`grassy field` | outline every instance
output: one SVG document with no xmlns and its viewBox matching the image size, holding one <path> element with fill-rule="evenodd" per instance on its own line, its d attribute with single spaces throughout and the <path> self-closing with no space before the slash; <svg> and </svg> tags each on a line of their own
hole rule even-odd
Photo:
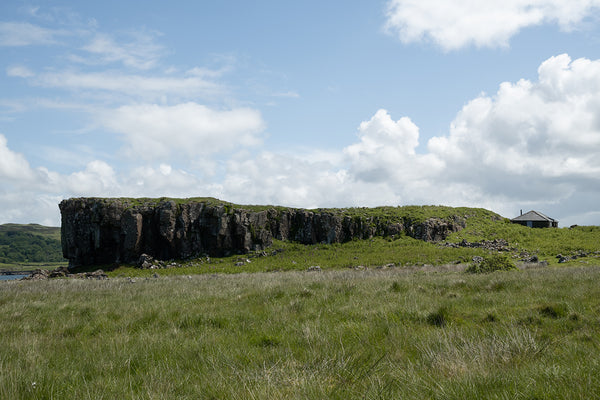
<svg viewBox="0 0 600 400">
<path fill-rule="evenodd" d="M 599 266 L 536 268 L 486 274 L 469 274 L 459 271 L 434 272 L 435 268 L 411 267 L 363 270 L 295 271 L 265 273 L 213 274 L 131 279 L 121 278 L 104 281 L 58 280 L 38 282 L 7 282 L 0 284 L 0 399 L 279 399 L 283 398 L 448 399 L 584 399 L 600 397 L 600 272 Z"/>
<path fill-rule="evenodd" d="M 402 235 L 338 244 L 309 246 L 278 241 L 264 252 L 218 258 L 175 260 L 179 267 L 145 271 L 130 265 L 105 266 L 111 279 L 104 281 L 68 279 L 0 282 L 0 399 L 281 399 L 349 399 L 425 399 L 577 399 L 600 398 L 600 250 L 600 227 L 533 229 L 514 224 L 486 210 L 439 207 L 384 208 L 337 210 L 371 218 L 423 220 L 437 213 L 467 217 L 467 228 L 448 237 L 450 243 L 503 239 L 509 243 L 504 259 L 516 263 L 520 270 L 478 274 L 464 272 L 474 256 L 493 259 L 493 252 L 481 248 L 449 247 L 442 243 L 428 243 Z M 519 260 L 534 255 L 549 265 L 523 264 Z M 567 262 L 559 265 L 557 255 L 566 256 Z M 31 225 L 42 234 L 57 234 Z M 307 271 L 317 265 L 321 272 Z M 49 269 L 65 263 L 45 265 Z"/>
</svg>

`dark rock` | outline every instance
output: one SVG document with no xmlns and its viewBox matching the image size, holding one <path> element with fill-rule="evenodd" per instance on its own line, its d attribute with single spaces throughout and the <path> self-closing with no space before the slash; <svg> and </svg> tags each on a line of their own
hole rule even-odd
<svg viewBox="0 0 600 400">
<path fill-rule="evenodd" d="M 148 255 L 144 253 L 140 257 L 137 264 L 139 268 L 146 269 L 147 269 L 151 268 L 155 261 L 153 257 Z"/>
<path fill-rule="evenodd" d="M 21 278 L 24 280 L 45 280 L 49 279 L 50 272 L 47 270 L 41 269 L 37 269 L 34 271 L 28 276 Z"/>
<path fill-rule="evenodd" d="M 182 259 L 206 255 L 206 263 L 210 260 L 208 256 L 221 256 L 254 252 L 265 255 L 264 250 L 272 245 L 273 239 L 296 241 L 303 244 L 340 243 L 358 239 L 369 239 L 375 236 L 395 236 L 403 233 L 415 238 L 427 241 L 442 241 L 451 233 L 465 228 L 465 220 L 459 217 L 433 218 L 417 223 L 407 219 L 395 219 L 384 217 L 348 216 L 343 211 L 274 208 L 260 211 L 248 210 L 215 201 L 152 199 L 86 198 L 75 198 L 60 202 L 62 224 L 61 231 L 63 254 L 69 261 L 70 267 L 89 265 L 107 265 L 122 263 L 134 263 L 143 268 L 164 268 L 160 260 Z M 279 250 L 275 250 L 270 255 L 276 255 Z"/>
<path fill-rule="evenodd" d="M 70 275 L 70 273 L 69 269 L 65 266 L 61 267 L 59 267 L 54 270 L 49 272 L 48 277 L 49 278 L 51 278 L 66 277 Z"/>
<path fill-rule="evenodd" d="M 51 271 L 40 269 L 36 270 L 28 276 L 23 278 L 25 280 L 45 280 L 55 278 L 73 278 L 96 279 L 108 279 L 108 277 L 103 270 L 100 269 L 93 272 L 86 272 L 82 273 L 72 274 L 67 267 L 59 267 L 56 269 Z"/>
</svg>

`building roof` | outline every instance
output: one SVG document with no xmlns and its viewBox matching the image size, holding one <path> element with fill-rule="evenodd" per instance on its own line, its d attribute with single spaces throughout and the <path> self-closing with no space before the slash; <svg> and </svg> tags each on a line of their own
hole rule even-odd
<svg viewBox="0 0 600 400">
<path fill-rule="evenodd" d="M 539 221 L 554 222 L 558 222 L 558 221 L 545 215 L 544 214 L 537 211 L 532 210 L 511 220 L 512 221 Z"/>
</svg>

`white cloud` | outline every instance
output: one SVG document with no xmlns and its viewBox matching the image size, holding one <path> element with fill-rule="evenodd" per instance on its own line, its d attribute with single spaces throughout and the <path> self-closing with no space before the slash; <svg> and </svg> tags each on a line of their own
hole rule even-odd
<svg viewBox="0 0 600 400">
<path fill-rule="evenodd" d="M 208 97 L 222 93 L 222 89 L 219 85 L 196 76 L 182 77 L 146 76 L 116 72 L 86 73 L 75 71 L 64 71 L 66 72 L 45 73 L 38 76 L 34 82 L 42 86 L 59 88 L 71 90 L 82 90 L 103 91 L 125 95 L 129 97 L 137 97 L 149 100 L 170 96 L 187 98 L 194 97 Z"/>
<path fill-rule="evenodd" d="M 99 123 L 108 129 L 123 134 L 128 147 L 127 151 L 130 156 L 141 160 L 167 159 L 173 156 L 191 159 L 243 147 L 256 145 L 260 143 L 259 133 L 264 129 L 264 123 L 259 112 L 252 109 L 242 108 L 220 111 L 198 104 L 190 102 L 171 106 L 162 106 L 154 104 L 146 104 L 123 106 L 115 110 L 110 110 L 99 116 Z"/>
<path fill-rule="evenodd" d="M 141 69 L 148 69 L 155 66 L 163 52 L 163 47 L 153 42 L 155 34 L 144 32 L 133 32 L 129 34 L 132 40 L 128 41 L 117 41 L 110 35 L 102 33 L 97 33 L 89 44 L 82 48 L 94 57 L 91 59 L 87 58 L 75 57 L 74 59 L 85 63 L 94 64 L 103 64 L 120 62 L 126 66 Z"/>
<path fill-rule="evenodd" d="M 69 34 L 67 32 L 60 30 L 49 29 L 28 23 L 20 22 L 0 22 L 0 46 L 6 46 L 11 47 L 35 45 L 46 45 L 59 43 L 57 37 Z"/>
<path fill-rule="evenodd" d="M 536 83 L 525 80 L 514 83 L 503 82 L 493 98 L 483 95 L 469 102 L 459 113 L 451 125 L 449 136 L 431 138 L 428 143 L 429 152 L 445 164 L 447 183 L 468 183 L 477 188 L 482 198 L 513 205 L 512 210 L 519 209 L 514 204 L 544 204 L 561 203 L 566 205 L 575 202 L 580 193 L 592 190 L 596 196 L 600 195 L 600 160 L 597 156 L 600 152 L 600 95 L 598 89 L 600 82 L 600 62 L 581 59 L 573 61 L 565 54 L 547 60 L 539 67 L 539 79 Z M 469 194 L 465 192 L 464 198 L 468 200 Z"/>
<path fill-rule="evenodd" d="M 366 181 L 384 181 L 392 179 L 415 159 L 415 149 L 418 144 L 419 129 L 408 117 L 404 117 L 397 121 L 393 121 L 387 111 L 382 109 L 376 112 L 372 119 L 361 123 L 359 129 L 360 142 L 347 147 L 343 150 L 350 159 L 351 166 L 350 170 L 357 178 Z"/>
<path fill-rule="evenodd" d="M 340 165 L 318 157 L 263 152 L 253 158 L 229 161 L 225 180 L 220 191 L 226 199 L 243 204 L 275 204 L 296 207 L 312 208 L 356 205 L 371 206 L 386 204 L 398 204 L 399 199 L 387 183 L 367 183 L 356 180 Z"/>
<path fill-rule="evenodd" d="M 96 196 L 105 196 L 110 197 L 118 194 L 119 188 L 118 179 L 114 170 L 110 165 L 103 161 L 95 160 L 88 163 L 83 171 L 75 172 L 67 176 L 55 176 L 53 180 L 61 180 L 53 182 L 57 185 L 64 188 L 64 190 L 75 195 Z"/>
<path fill-rule="evenodd" d="M 28 67 L 20 65 L 14 65 L 7 68 L 6 71 L 7 76 L 12 77 L 29 78 L 34 76 L 35 75 L 33 71 L 31 71 Z"/>
<path fill-rule="evenodd" d="M 499 47 L 508 46 L 510 38 L 524 28 L 544 24 L 558 24 L 562 30 L 571 30 L 600 7 L 600 0 L 506 0 L 502 1 L 492 0 L 389 0 L 387 11 L 386 31 L 396 35 L 405 43 L 418 42 L 424 40 L 432 41 L 447 51 L 454 50 L 471 45 L 479 47 Z"/>
<path fill-rule="evenodd" d="M 8 180 L 10 181 L 29 180 L 33 179 L 35 175 L 28 162 L 23 155 L 15 152 L 9 149 L 7 144 L 7 140 L 4 135 L 0 134 L 0 182 Z"/>
</svg>

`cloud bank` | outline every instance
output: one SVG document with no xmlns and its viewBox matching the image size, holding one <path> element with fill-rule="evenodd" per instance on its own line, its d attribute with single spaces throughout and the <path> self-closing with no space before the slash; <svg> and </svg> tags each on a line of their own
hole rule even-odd
<svg viewBox="0 0 600 400">
<path fill-rule="evenodd" d="M 434 137 L 421 144 L 419 127 L 406 115 L 396 119 L 385 109 L 377 110 L 369 120 L 358 123 L 355 139 L 347 146 L 329 151 L 277 152 L 262 150 L 259 146 L 265 123 L 257 110 L 241 108 L 218 110 L 192 102 L 171 105 L 141 104 L 120 106 L 101 119 L 106 129 L 120 135 L 125 149 L 139 153 L 134 167 L 126 171 L 117 170 L 106 161 L 94 160 L 79 172 L 64 174 L 31 167 L 22 155 L 11 150 L 4 136 L 0 135 L 0 199 L 3 205 L 0 220 L 8 221 L 19 213 L 44 214 L 46 219 L 57 222 L 56 199 L 73 196 L 190 196 L 209 195 L 244 204 L 259 203 L 306 207 L 361 206 L 423 204 L 439 204 L 486 207 L 509 217 L 515 216 L 521 208 L 541 208 L 546 211 L 558 204 L 563 215 L 552 215 L 560 219 L 586 218 L 578 223 L 600 224 L 600 215 L 595 211 L 600 193 L 600 94 L 600 60 L 572 59 L 565 53 L 548 59 L 539 66 L 537 79 L 502 83 L 493 95 L 482 94 L 466 103 L 450 124 L 446 135 Z M 192 172 L 195 159 L 211 160 L 220 166 L 215 174 Z M 17 202 L 10 196 L 16 186 L 30 196 Z M 219 152 L 225 152 L 227 159 L 217 162 Z"/>
</svg>

